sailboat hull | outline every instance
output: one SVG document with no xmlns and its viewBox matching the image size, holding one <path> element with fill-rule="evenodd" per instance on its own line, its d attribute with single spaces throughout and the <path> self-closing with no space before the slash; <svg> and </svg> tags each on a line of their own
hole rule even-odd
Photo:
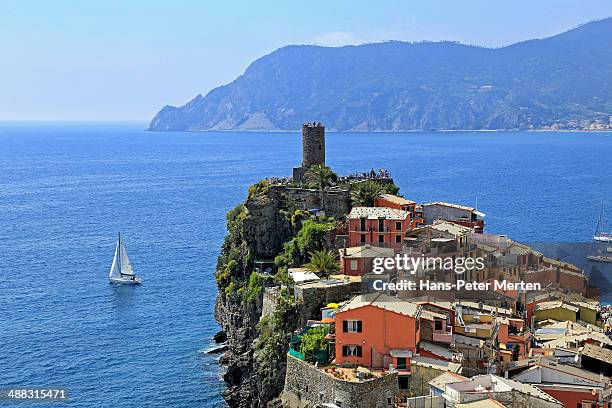
<svg viewBox="0 0 612 408">
<path fill-rule="evenodd" d="M 118 278 L 113 277 L 109 278 L 110 283 L 120 284 L 133 285 L 137 285 L 142 283 L 142 280 L 138 277 L 134 277 L 134 279 L 125 277 L 120 277 Z"/>
<path fill-rule="evenodd" d="M 612 256 L 600 255 L 590 255 L 586 258 L 592 261 L 601 262 L 612 263 Z"/>
</svg>

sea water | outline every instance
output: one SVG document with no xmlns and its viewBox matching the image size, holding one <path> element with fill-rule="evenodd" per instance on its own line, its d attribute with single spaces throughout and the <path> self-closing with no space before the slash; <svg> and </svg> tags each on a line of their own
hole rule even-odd
<svg viewBox="0 0 612 408">
<path fill-rule="evenodd" d="M 70 393 L 69 407 L 223 407 L 221 375 L 215 357 L 204 352 L 214 346 L 211 338 L 218 329 L 213 316 L 215 295 L 214 266 L 225 232 L 225 213 L 245 199 L 247 186 L 267 176 L 290 176 L 292 167 L 301 165 L 300 133 L 242 133 L 238 132 L 170 133 L 144 132 L 145 123 L 0 123 L 0 382 L 0 387 L 66 387 Z M 486 231 L 506 234 L 519 241 L 553 244 L 582 245 L 591 239 L 602 202 L 612 205 L 612 133 L 526 132 L 327 133 L 327 163 L 339 174 L 387 168 L 406 197 L 419 202 L 448 201 L 474 206 L 486 213 Z M 138 288 L 110 285 L 107 278 L 118 232 L 122 232 L 135 272 L 145 280 Z M 604 298 L 611 298 L 610 289 L 601 285 Z"/>
</svg>

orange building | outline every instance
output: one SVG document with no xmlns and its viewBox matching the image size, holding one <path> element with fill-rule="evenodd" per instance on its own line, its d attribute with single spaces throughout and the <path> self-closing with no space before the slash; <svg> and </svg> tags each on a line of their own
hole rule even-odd
<svg viewBox="0 0 612 408">
<path fill-rule="evenodd" d="M 380 293 L 372 293 L 356 297 L 336 311 L 336 364 L 351 364 L 374 368 L 388 368 L 390 363 L 400 371 L 404 370 L 408 371 L 410 367 L 410 360 L 416 352 L 420 337 L 419 316 L 422 310 L 420 306 L 414 303 L 405 301 Z"/>
<path fill-rule="evenodd" d="M 417 214 L 417 203 L 400 196 L 389 194 L 383 194 L 375 199 L 375 207 L 383 207 L 395 209 L 408 212 L 410 215 L 410 228 L 417 228 L 422 226 L 424 222 L 422 216 L 422 212 Z"/>
<path fill-rule="evenodd" d="M 367 244 L 375 246 L 391 248 L 402 248 L 404 237 L 410 225 L 410 214 L 406 211 L 383 207 L 353 207 L 349 215 L 349 247 L 363 246 Z"/>
<path fill-rule="evenodd" d="M 529 353 L 530 348 L 533 337 L 532 333 L 524 330 L 525 322 L 521 319 L 503 317 L 505 318 L 498 318 L 499 325 L 498 338 L 498 342 L 505 345 L 506 349 L 510 349 L 514 347 L 519 347 L 519 357 L 526 357 Z"/>
</svg>

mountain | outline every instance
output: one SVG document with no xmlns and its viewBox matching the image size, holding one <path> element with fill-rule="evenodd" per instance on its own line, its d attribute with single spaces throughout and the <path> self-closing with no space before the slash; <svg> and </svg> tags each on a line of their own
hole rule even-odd
<svg viewBox="0 0 612 408">
<path fill-rule="evenodd" d="M 199 95 L 182 107 L 165 106 L 150 123 L 150 130 L 174 131 L 197 130 L 297 130 L 304 121 L 314 120 L 323 122 L 330 131 L 397 131 L 404 130 L 570 128 L 596 122 L 608 126 L 612 107 L 612 18 L 591 22 L 561 34 L 544 39 L 531 40 L 500 48 L 487 48 L 451 42 L 423 42 L 419 43 L 389 42 L 339 47 L 324 47 L 308 45 L 286 46 L 254 61 L 243 74 L 230 83 L 212 90 L 205 96 Z"/>
</svg>

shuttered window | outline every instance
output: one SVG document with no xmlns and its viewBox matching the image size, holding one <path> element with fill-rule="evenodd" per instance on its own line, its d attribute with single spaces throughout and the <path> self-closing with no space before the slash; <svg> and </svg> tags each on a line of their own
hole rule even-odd
<svg viewBox="0 0 612 408">
<path fill-rule="evenodd" d="M 343 351 L 343 356 L 346 357 L 362 357 L 362 347 L 357 345 L 344 345 L 342 349 Z"/>
<path fill-rule="evenodd" d="M 362 321 L 356 320 L 344 320 L 343 323 L 343 332 L 353 333 L 358 332 L 362 332 Z"/>
</svg>

